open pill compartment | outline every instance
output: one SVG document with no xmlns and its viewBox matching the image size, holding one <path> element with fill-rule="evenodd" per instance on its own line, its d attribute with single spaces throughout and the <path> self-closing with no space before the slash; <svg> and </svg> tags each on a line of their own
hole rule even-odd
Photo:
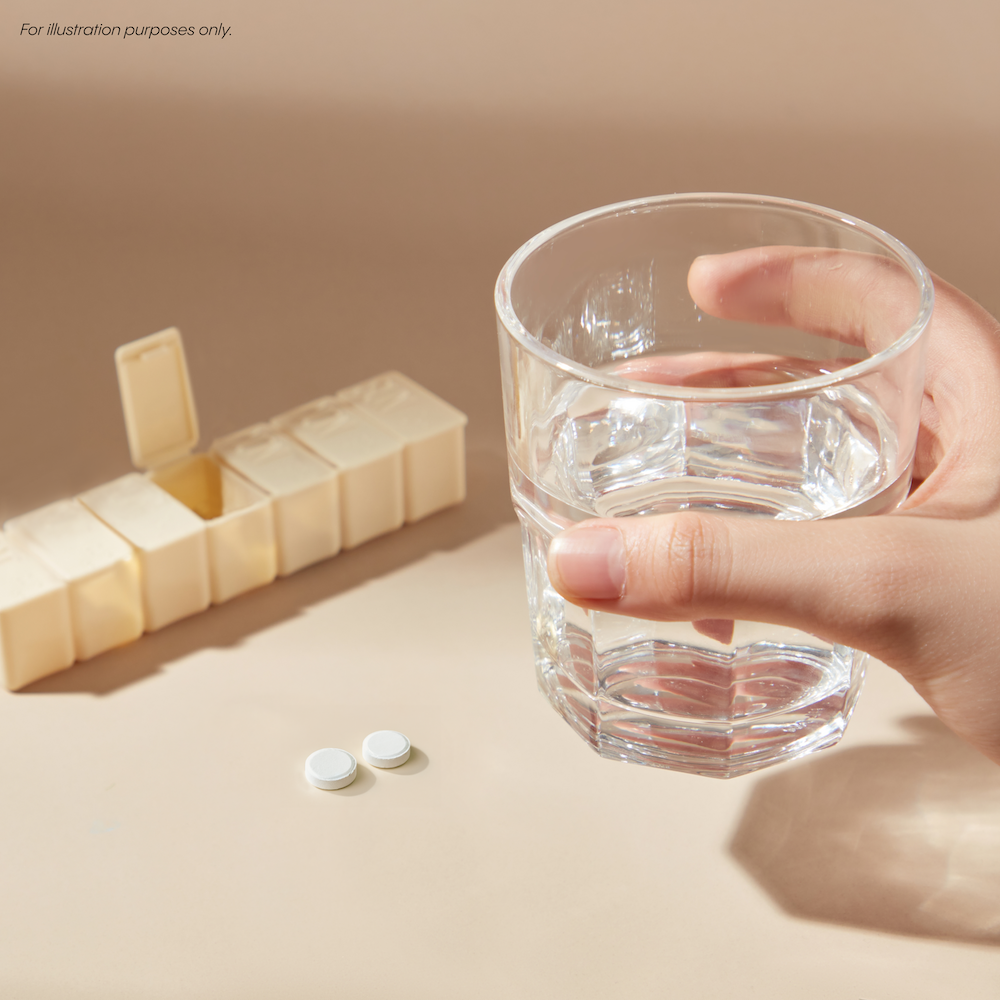
<svg viewBox="0 0 1000 1000">
<path fill-rule="evenodd" d="M 277 573 L 277 551 L 270 498 L 237 473 L 206 454 L 191 454 L 199 438 L 197 419 L 180 332 L 173 327 L 117 348 L 115 357 L 127 434 L 134 466 L 147 470 L 147 478 L 205 521 L 211 600 L 217 604 L 272 581 Z"/>
<path fill-rule="evenodd" d="M 469 419 L 461 411 L 399 372 L 389 371 L 337 393 L 336 400 L 352 404 L 403 442 L 405 510 L 405 521 L 413 522 L 464 500 L 466 495 L 464 432 Z"/>
<path fill-rule="evenodd" d="M 277 545 L 278 575 L 284 576 L 336 554 L 341 549 L 341 523 L 338 473 L 336 469 L 273 425 L 259 424 L 217 440 L 212 444 L 211 453 L 271 497 Z"/>
<path fill-rule="evenodd" d="M 132 462 L 142 470 L 9 520 L 0 533 L 0 679 L 11 691 L 200 611 L 324 559 L 462 500 L 465 495 L 464 441 L 465 415 L 406 377 L 393 371 L 304 405 L 269 421 L 217 439 L 208 453 L 193 453 L 200 433 L 180 333 L 171 328 L 117 348 L 115 359 Z"/>
<path fill-rule="evenodd" d="M 340 397 L 326 396 L 303 405 L 272 420 L 273 427 L 286 433 L 336 468 L 339 475 L 342 542 L 344 549 L 350 549 L 378 536 L 401 528 L 405 518 L 403 441 Z"/>
<path fill-rule="evenodd" d="M 7 688 L 13 691 L 72 665 L 76 659 L 67 583 L 29 552 L 9 543 L 4 532 L 0 530 L 0 673 Z"/>
<path fill-rule="evenodd" d="M 66 583 L 76 659 L 85 660 L 139 637 L 144 629 L 139 563 L 133 548 L 76 500 L 62 500 L 7 521 L 5 528 L 9 541 L 40 559 L 59 579 Z"/>
<path fill-rule="evenodd" d="M 201 518 L 170 494 L 141 474 L 133 473 L 88 491 L 77 497 L 85 507 L 124 538 L 136 551 L 140 566 L 143 604 L 146 631 L 154 631 L 185 617 L 205 610 L 211 602 L 211 591 L 206 526 Z"/>
</svg>

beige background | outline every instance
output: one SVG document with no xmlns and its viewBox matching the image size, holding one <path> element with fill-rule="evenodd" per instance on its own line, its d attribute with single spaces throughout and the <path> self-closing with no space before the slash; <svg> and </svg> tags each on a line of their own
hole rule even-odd
<svg viewBox="0 0 1000 1000">
<path fill-rule="evenodd" d="M 506 492 L 492 300 L 493 280 L 506 257 L 532 233 L 571 213 L 622 198 L 676 190 L 745 190 L 802 198 L 850 211 L 900 236 L 936 271 L 999 313 L 997 234 L 1000 230 L 1000 15 L 994 3 L 493 3 L 85 3 L 27 3 L 0 19 L 0 519 L 108 480 L 130 467 L 110 355 L 117 344 L 176 323 L 185 333 L 204 442 L 392 366 L 407 372 L 469 413 L 470 501 L 457 508 L 0 701 L 0 994 L 22 997 L 635 997 L 996 998 L 1000 981 L 1000 782 L 995 771 L 948 737 L 896 675 L 876 669 L 845 744 L 802 764 L 726 784 L 602 762 L 577 741 L 534 690 L 518 541 Z M 357 751 L 365 732 L 387 725 L 407 730 L 420 752 L 399 774 L 367 771 L 344 793 L 315 793 L 299 777 L 305 755 L 328 743 Z M 21 22 L 231 25 L 226 40 L 21 37 Z"/>
</svg>

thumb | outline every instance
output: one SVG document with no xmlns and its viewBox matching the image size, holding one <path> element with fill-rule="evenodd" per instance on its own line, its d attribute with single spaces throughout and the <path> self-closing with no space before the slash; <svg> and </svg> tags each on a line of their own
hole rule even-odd
<svg viewBox="0 0 1000 1000">
<path fill-rule="evenodd" d="M 553 586 L 571 602 L 594 609 L 641 618 L 671 621 L 739 619 L 794 627 L 896 661 L 906 658 L 911 668 L 936 611 L 922 567 L 936 564 L 931 578 L 937 577 L 942 565 L 933 552 L 942 545 L 940 538 L 927 530 L 928 519 L 900 515 L 821 521 L 779 522 L 688 512 L 650 517 L 594 520 L 573 527 L 554 538 L 549 550 L 548 571 Z"/>
<path fill-rule="evenodd" d="M 695 622 L 704 634 L 722 633 L 722 623 L 708 619 L 738 619 L 790 626 L 870 653 L 901 672 L 954 732 L 1000 764 L 1000 672 L 996 667 L 996 596 L 1000 589 L 1000 532 L 996 517 L 948 520 L 908 513 L 819 521 L 770 521 L 687 512 L 677 514 L 584 522 L 558 535 L 549 547 L 548 570 L 552 583 L 566 599 L 586 607 L 639 618 Z"/>
</svg>

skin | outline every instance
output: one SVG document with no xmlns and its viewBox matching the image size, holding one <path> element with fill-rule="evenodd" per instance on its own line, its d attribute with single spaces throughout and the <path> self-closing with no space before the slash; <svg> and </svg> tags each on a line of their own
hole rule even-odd
<svg viewBox="0 0 1000 1000">
<path fill-rule="evenodd" d="M 953 286 L 935 277 L 935 307 L 930 329 L 913 490 L 900 509 L 888 515 L 820 521 L 763 521 L 689 512 L 654 517 L 591 520 L 558 535 L 550 548 L 548 568 L 553 585 L 564 597 L 582 607 L 664 621 L 697 621 L 721 634 L 728 619 L 742 619 L 795 627 L 868 652 L 900 672 L 953 732 L 1000 764 L 1000 328 L 998 321 Z M 689 292 L 702 311 L 724 318 L 793 325 L 878 349 L 878 329 L 906 293 L 899 275 L 867 255 L 785 248 L 767 248 L 696 259 L 688 275 Z M 670 381 L 670 372 L 648 372 L 631 375 L 649 381 Z M 690 364 L 682 375 L 693 385 Z"/>
</svg>

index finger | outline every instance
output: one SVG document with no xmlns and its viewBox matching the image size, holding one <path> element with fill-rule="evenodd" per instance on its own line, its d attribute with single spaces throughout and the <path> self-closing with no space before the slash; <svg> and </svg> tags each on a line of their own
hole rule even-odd
<svg viewBox="0 0 1000 1000">
<path fill-rule="evenodd" d="M 879 255 L 839 249 L 786 246 L 768 246 L 697 257 L 688 272 L 688 290 L 701 311 L 718 318 L 793 327 L 866 348 L 874 354 L 890 346 L 910 327 L 920 308 L 920 289 L 910 274 L 897 262 Z"/>
</svg>

